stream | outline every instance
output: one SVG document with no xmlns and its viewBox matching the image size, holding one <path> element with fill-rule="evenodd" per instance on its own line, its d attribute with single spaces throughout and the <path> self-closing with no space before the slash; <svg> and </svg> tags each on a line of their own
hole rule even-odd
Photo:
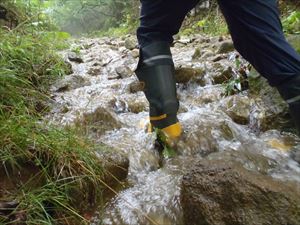
<svg viewBox="0 0 300 225">
<path fill-rule="evenodd" d="M 177 89 L 180 106 L 178 117 L 185 131 L 177 145 L 178 156 L 166 158 L 161 162 L 155 146 L 155 135 L 145 132 L 148 114 L 148 104 L 133 72 L 138 61 L 138 51 L 135 38 L 129 35 L 121 38 L 84 38 L 75 40 L 71 49 L 80 49 L 77 56 L 69 52 L 62 53 L 72 65 L 73 73 L 67 76 L 52 87 L 52 98 L 55 106 L 47 118 L 50 122 L 62 125 L 73 124 L 86 118 L 91 118 L 84 128 L 89 136 L 98 142 L 112 147 L 130 160 L 127 179 L 128 187 L 120 191 L 105 205 L 104 209 L 96 211 L 90 224 L 121 225 L 146 225 L 150 224 L 169 225 L 184 225 L 183 207 L 180 200 L 182 177 L 189 171 L 192 164 L 207 158 L 220 158 L 226 162 L 228 154 L 238 154 L 236 158 L 248 171 L 257 171 L 280 182 L 293 182 L 300 185 L 300 165 L 290 157 L 290 152 L 300 148 L 300 139 L 294 134 L 288 119 L 286 105 L 273 96 L 261 95 L 261 91 L 253 94 L 242 77 L 252 73 L 247 63 L 234 50 L 230 39 L 226 37 L 211 37 L 196 35 L 189 37 L 178 37 L 171 49 L 177 70 Z M 234 82 L 238 79 L 243 82 Z"/>
</svg>

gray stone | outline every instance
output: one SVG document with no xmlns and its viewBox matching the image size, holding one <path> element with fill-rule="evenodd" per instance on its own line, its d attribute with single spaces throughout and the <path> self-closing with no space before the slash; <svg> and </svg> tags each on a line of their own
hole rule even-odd
<svg viewBox="0 0 300 225">
<path fill-rule="evenodd" d="M 120 66 L 115 68 L 115 72 L 122 78 L 126 78 L 131 76 L 132 74 L 133 76 L 133 71 L 127 66 Z"/>
<path fill-rule="evenodd" d="M 103 134 L 107 131 L 121 128 L 123 124 L 119 121 L 114 113 L 103 107 L 98 107 L 95 111 L 88 113 L 83 114 L 83 116 L 74 121 L 75 126 L 79 127 L 89 135 L 90 135 L 95 138 L 96 138 Z"/>
<path fill-rule="evenodd" d="M 231 67 L 223 68 L 223 66 L 219 66 L 217 67 L 216 68 L 215 74 L 214 72 L 212 75 L 212 77 L 215 84 L 222 84 L 226 82 L 232 78 L 233 76 L 233 71 Z"/>
<path fill-rule="evenodd" d="M 76 89 L 82 87 L 91 85 L 91 82 L 83 77 L 78 75 L 73 75 L 65 77 L 63 80 L 58 81 L 54 86 L 54 91 L 59 92 L 70 91 L 68 90 Z"/>
<path fill-rule="evenodd" d="M 222 102 L 222 107 L 225 113 L 232 118 L 233 121 L 239 124 L 244 124 L 244 125 L 249 123 L 250 116 L 251 102 L 251 98 L 250 100 L 247 96 L 235 95 L 229 97 Z"/>
<path fill-rule="evenodd" d="M 78 55 L 74 52 L 69 52 L 68 55 L 68 59 L 73 62 L 79 63 L 83 63 L 83 59 Z"/>
<path fill-rule="evenodd" d="M 224 41 L 220 43 L 217 51 L 218 54 L 226 53 L 230 52 L 234 50 L 234 46 L 232 41 Z"/>
<path fill-rule="evenodd" d="M 133 81 L 133 82 L 129 84 L 129 89 L 131 93 L 136 93 L 140 91 L 143 91 L 144 89 L 144 84 L 142 82 L 138 81 Z"/>
<path fill-rule="evenodd" d="M 137 58 L 139 57 L 139 50 L 137 49 L 133 49 L 131 52 L 132 57 Z"/>
<path fill-rule="evenodd" d="M 131 50 L 135 49 L 137 46 L 137 41 L 136 39 L 132 37 L 128 37 L 127 39 L 126 37 L 125 44 L 125 48 Z"/>
<path fill-rule="evenodd" d="M 203 77 L 205 75 L 205 71 L 201 69 L 197 68 L 186 67 L 182 67 L 180 68 L 176 68 L 175 73 L 175 79 L 177 83 L 186 83 L 190 81 L 192 79 L 198 77 Z"/>
<path fill-rule="evenodd" d="M 101 71 L 101 67 L 91 67 L 88 71 L 87 73 L 92 76 L 95 76 L 100 75 Z"/>
<path fill-rule="evenodd" d="M 207 160 L 207 159 L 190 166 L 191 170 L 184 175 L 182 183 L 182 191 L 181 200 L 184 216 L 184 224 L 195 225 L 256 225 L 260 224 L 279 225 L 287 224 L 292 225 L 300 225 L 300 188 L 299 184 L 276 180 L 266 175 L 261 174 L 255 171 L 250 171 L 244 168 L 242 164 L 233 161 L 231 162 L 220 160 Z"/>
</svg>

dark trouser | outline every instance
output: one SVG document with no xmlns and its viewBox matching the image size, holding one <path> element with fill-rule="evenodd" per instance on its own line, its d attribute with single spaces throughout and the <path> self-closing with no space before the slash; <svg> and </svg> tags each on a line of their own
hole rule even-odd
<svg viewBox="0 0 300 225">
<path fill-rule="evenodd" d="M 249 61 L 254 66 L 256 70 L 266 78 L 272 86 L 277 86 L 300 75 L 300 57 L 295 51 L 287 42 L 282 31 L 276 0 L 218 0 L 221 9 L 226 19 L 235 47 L 243 57 Z M 172 36 L 178 32 L 185 16 L 200 0 L 141 0 L 142 6 L 141 13 L 140 26 L 137 31 L 138 40 L 141 48 L 158 41 L 164 41 L 170 43 L 173 41 Z"/>
<path fill-rule="evenodd" d="M 282 96 L 289 104 L 291 113 L 300 134 L 300 57 L 297 53 L 286 40 L 282 31 L 276 0 L 218 0 L 219 5 L 226 19 L 234 45 L 238 52 L 253 65 L 256 70 L 267 79 L 272 86 L 276 86 Z M 173 40 L 172 36 L 177 34 L 186 15 L 200 0 L 141 0 L 142 5 L 140 22 L 140 26 L 137 31 L 137 35 L 142 54 L 148 45 L 150 50 L 156 43 L 163 42 L 171 44 Z M 152 54 L 150 59 L 141 54 L 140 63 L 148 61 L 152 61 L 153 66 L 165 65 L 165 55 L 156 56 Z"/>
</svg>

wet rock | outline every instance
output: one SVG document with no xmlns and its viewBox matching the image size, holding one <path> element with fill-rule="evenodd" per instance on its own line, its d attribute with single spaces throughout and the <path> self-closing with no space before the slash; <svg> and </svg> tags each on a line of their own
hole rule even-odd
<svg viewBox="0 0 300 225">
<path fill-rule="evenodd" d="M 250 225 L 265 224 L 280 225 L 285 224 L 300 225 L 300 188 L 299 184 L 280 181 L 259 173 L 245 169 L 240 163 L 234 162 L 225 162 L 222 160 L 205 160 L 192 165 L 190 171 L 184 175 L 182 183 L 182 194 L 181 199 L 183 210 L 185 224 L 214 225 Z"/>
<path fill-rule="evenodd" d="M 133 58 L 138 58 L 139 56 L 139 50 L 137 49 L 133 49 L 131 52 Z"/>
<path fill-rule="evenodd" d="M 223 108 L 223 110 L 228 116 L 232 118 L 233 121 L 239 124 L 248 124 L 250 116 L 251 104 L 251 98 L 250 100 L 247 96 L 235 95 L 234 96 L 230 96 L 230 97 L 223 101 L 221 108 Z"/>
<path fill-rule="evenodd" d="M 195 114 L 190 118 L 181 120 L 184 132 L 177 145 L 181 152 L 185 155 L 196 155 L 204 157 L 214 152 L 221 151 L 225 147 L 221 144 L 234 138 L 233 132 L 230 127 L 223 114 L 209 111 L 205 111 Z"/>
<path fill-rule="evenodd" d="M 298 144 L 291 152 L 291 158 L 294 159 L 300 166 L 300 144 Z"/>
<path fill-rule="evenodd" d="M 185 44 L 184 45 L 192 42 L 192 39 L 188 37 L 184 36 L 183 37 L 179 37 L 181 38 L 175 42 L 177 42 L 181 44 Z"/>
<path fill-rule="evenodd" d="M 101 71 L 101 67 L 93 67 L 89 69 L 87 73 L 92 76 L 95 76 L 100 75 Z"/>
<path fill-rule="evenodd" d="M 201 57 L 201 52 L 200 48 L 196 48 L 192 56 L 193 61 L 194 60 L 197 59 Z"/>
<path fill-rule="evenodd" d="M 107 131 L 121 128 L 122 124 L 121 123 L 117 118 L 116 115 L 111 112 L 106 108 L 100 107 L 98 107 L 95 111 L 88 113 L 82 114 L 84 115 L 80 118 L 79 118 L 74 122 L 75 126 L 81 127 L 82 130 L 85 130 L 86 133 L 95 137 L 96 138 L 103 134 Z"/>
<path fill-rule="evenodd" d="M 139 113 L 147 110 L 148 106 L 148 102 L 147 102 L 146 98 L 139 98 L 133 97 L 135 98 L 128 98 L 127 101 L 128 107 L 128 111 L 134 113 Z"/>
<path fill-rule="evenodd" d="M 133 81 L 133 82 L 129 84 L 129 87 L 130 93 L 136 93 L 140 91 L 143 91 L 144 89 L 144 84 L 142 82 L 138 81 Z"/>
<path fill-rule="evenodd" d="M 137 45 L 137 41 L 136 38 L 131 37 L 127 37 L 129 38 L 126 38 L 125 43 L 125 48 L 129 50 L 131 50 L 135 49 Z"/>
<path fill-rule="evenodd" d="M 221 42 L 218 48 L 217 53 L 220 54 L 226 53 L 230 52 L 234 50 L 234 46 L 232 41 L 225 41 Z"/>
<path fill-rule="evenodd" d="M 252 110 L 251 117 L 252 115 L 251 121 L 251 125 L 253 129 L 259 129 L 263 131 L 270 129 L 282 127 L 286 127 L 290 126 L 289 122 L 288 111 L 288 106 L 286 102 L 282 98 L 276 89 L 270 86 L 265 78 L 261 77 L 256 71 L 252 69 L 248 77 L 249 83 L 249 91 L 253 98 L 255 98 L 256 106 Z"/>
<path fill-rule="evenodd" d="M 70 76 L 64 77 L 66 78 L 62 80 L 57 82 L 54 86 L 54 91 L 57 92 L 62 92 L 71 90 L 76 89 L 82 87 L 91 85 L 91 82 L 83 77 L 78 75 L 74 75 Z"/>
<path fill-rule="evenodd" d="M 210 60 L 214 62 L 215 62 L 219 61 L 223 59 L 226 59 L 227 57 L 227 55 L 225 54 L 220 54 L 218 55 L 217 55 Z"/>
<path fill-rule="evenodd" d="M 119 185 L 120 185 L 120 181 L 124 180 L 127 176 L 128 173 L 129 163 L 128 157 L 113 149 L 111 149 L 108 151 L 103 152 L 103 150 L 97 152 L 97 156 L 101 162 L 104 169 L 104 174 L 103 179 L 108 186 L 111 187 L 115 187 Z M 106 190 L 109 191 L 111 190 Z"/>
<path fill-rule="evenodd" d="M 107 77 L 108 80 L 112 80 L 119 79 L 121 78 L 119 74 L 115 73 L 111 73 L 113 74 L 109 74 Z"/>
<path fill-rule="evenodd" d="M 186 67 L 182 67 L 180 68 L 176 68 L 175 73 L 175 79 L 177 83 L 187 83 L 192 79 L 196 77 L 203 77 L 205 75 L 205 71 L 201 69 L 197 68 Z"/>
<path fill-rule="evenodd" d="M 127 78 L 131 76 L 132 74 L 133 76 L 133 71 L 127 66 L 120 66 L 115 68 L 115 72 L 122 78 Z"/>
<path fill-rule="evenodd" d="M 215 73 L 212 74 L 212 77 L 215 84 L 222 84 L 229 80 L 233 77 L 233 72 L 232 67 L 230 67 L 224 68 L 221 64 L 217 63 L 216 69 Z"/>
<path fill-rule="evenodd" d="M 83 63 L 83 59 L 74 52 L 69 52 L 68 55 L 68 59 L 73 62 L 79 63 Z"/>
<path fill-rule="evenodd" d="M 215 55 L 214 54 L 211 50 L 210 50 L 208 50 L 204 52 L 201 58 L 205 59 L 210 57 Z"/>
<path fill-rule="evenodd" d="M 126 102 L 126 101 L 115 98 L 110 101 L 109 100 L 109 105 L 111 105 L 112 109 L 113 107 L 114 112 L 118 114 L 123 113 L 128 111 L 128 106 Z"/>
</svg>

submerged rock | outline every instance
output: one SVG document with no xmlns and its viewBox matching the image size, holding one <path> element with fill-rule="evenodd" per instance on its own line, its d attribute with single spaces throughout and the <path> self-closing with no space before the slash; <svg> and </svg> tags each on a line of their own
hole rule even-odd
<svg viewBox="0 0 300 225">
<path fill-rule="evenodd" d="M 250 116 L 251 104 L 252 104 L 251 99 L 246 96 L 236 95 L 229 97 L 222 102 L 222 104 L 221 108 L 227 115 L 231 117 L 234 122 L 241 124 L 247 124 L 249 121 Z"/>
<path fill-rule="evenodd" d="M 184 175 L 182 183 L 182 194 L 181 199 L 185 224 L 194 225 L 253 225 L 264 224 L 281 225 L 285 224 L 296 225 L 300 225 L 300 188 L 299 184 L 279 181 L 265 175 L 245 169 L 240 163 L 234 162 L 224 162 L 224 160 L 207 160 L 199 162 L 192 166 L 189 172 Z"/>
<path fill-rule="evenodd" d="M 122 125 L 114 114 L 107 109 L 102 107 L 98 107 L 95 111 L 89 113 L 85 113 L 82 117 L 78 119 L 74 122 L 75 126 L 81 127 L 82 130 L 85 130 L 86 133 L 90 135 L 95 135 L 96 133 L 96 137 L 103 134 L 107 131 L 121 128 L 123 126 Z"/>
<path fill-rule="evenodd" d="M 251 114 L 250 122 L 253 129 L 258 129 L 264 131 L 275 128 L 282 127 L 286 126 L 286 127 L 290 126 L 289 122 L 288 113 L 288 106 L 286 102 L 282 98 L 276 88 L 272 87 L 268 84 L 267 80 L 258 74 L 255 70 L 251 70 L 249 77 L 249 90 L 251 95 L 253 95 L 249 97 L 255 98 L 255 103 L 257 104 L 253 108 Z"/>
</svg>

